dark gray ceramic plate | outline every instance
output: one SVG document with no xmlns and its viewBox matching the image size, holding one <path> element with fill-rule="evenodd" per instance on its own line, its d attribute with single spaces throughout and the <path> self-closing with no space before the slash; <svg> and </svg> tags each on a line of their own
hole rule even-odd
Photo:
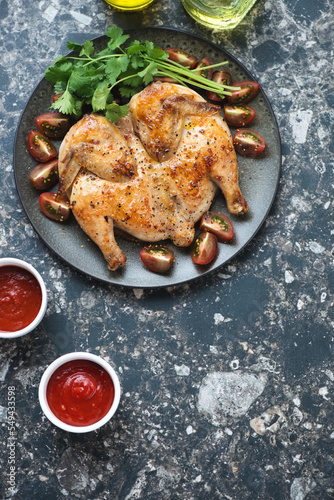
<svg viewBox="0 0 334 500">
<path fill-rule="evenodd" d="M 280 176 L 281 162 L 281 149 L 279 133 L 276 120 L 268 100 L 261 89 L 252 104 L 256 111 L 256 116 L 251 126 L 266 138 L 266 151 L 257 158 L 238 157 L 241 190 L 248 202 L 250 208 L 245 217 L 230 216 L 235 228 L 235 236 L 229 244 L 220 244 L 217 258 L 208 266 L 195 266 L 190 257 L 190 248 L 175 248 L 175 261 L 169 273 L 161 275 L 152 272 L 145 268 L 141 262 L 139 252 L 144 245 L 118 239 L 120 245 L 127 257 L 127 263 L 124 269 L 114 272 L 109 271 L 105 261 L 97 246 L 89 240 L 73 218 L 63 225 L 48 219 L 41 213 L 38 202 L 39 194 L 32 186 L 28 179 L 29 172 L 36 164 L 27 149 L 27 139 L 29 131 L 36 128 L 35 119 L 40 113 L 47 112 L 52 101 L 53 87 L 50 83 L 43 79 L 33 92 L 23 112 L 17 131 L 14 148 L 14 170 L 17 189 L 24 209 L 33 227 L 45 244 L 63 260 L 77 270 L 103 282 L 127 287 L 156 288 L 176 285 L 193 280 L 219 269 L 238 254 L 252 239 L 264 222 L 274 200 Z M 208 57 L 214 63 L 227 60 L 229 64 L 223 68 L 230 71 L 235 81 L 242 80 L 253 80 L 252 75 L 232 56 L 216 46 L 204 40 L 189 34 L 160 28 L 129 30 L 130 39 L 151 40 L 157 45 L 166 48 L 173 46 L 192 52 L 199 58 Z M 219 195 L 213 205 L 213 209 L 228 214 L 223 196 Z M 96 47 L 100 49 L 104 46 L 106 37 L 102 36 L 95 40 Z"/>
</svg>

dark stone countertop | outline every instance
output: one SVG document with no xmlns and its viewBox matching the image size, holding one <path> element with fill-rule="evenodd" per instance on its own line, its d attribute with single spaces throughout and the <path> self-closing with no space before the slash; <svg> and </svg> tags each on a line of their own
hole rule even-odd
<svg viewBox="0 0 334 500">
<path fill-rule="evenodd" d="M 176 0 L 157 0 L 143 12 L 132 14 L 117 13 L 103 1 L 58 0 L 31 2 L 1 0 L 0 7 L 0 111 L 1 143 L 0 255 L 28 259 L 38 268 L 46 283 L 50 301 L 44 320 L 31 335 L 13 341 L 1 340 L 0 363 L 0 432 L 1 440 L 0 497 L 21 500 L 91 499 L 218 500 L 325 500 L 334 498 L 333 427 L 333 394 L 334 372 L 332 360 L 333 320 L 333 104 L 333 3 L 329 0 L 259 0 L 247 17 L 233 32 L 213 32 L 196 24 Z M 130 289 L 107 285 L 82 274 L 64 263 L 38 238 L 23 209 L 14 182 L 13 149 L 16 129 L 27 100 L 54 58 L 66 52 L 66 40 L 80 41 L 101 35 L 113 23 L 125 28 L 141 26 L 170 27 L 198 35 L 229 51 L 259 80 L 272 105 L 280 129 L 283 155 L 282 172 L 276 199 L 261 230 L 238 256 L 213 274 L 188 284 L 161 290 Z M 44 369 L 64 352 L 89 351 L 108 359 L 120 376 L 122 388 L 121 404 L 114 418 L 97 432 L 75 435 L 59 430 L 44 417 L 38 402 L 38 385 Z M 15 421 L 8 419 L 8 393 L 15 387 Z M 11 440 L 12 422 L 16 432 Z"/>
</svg>

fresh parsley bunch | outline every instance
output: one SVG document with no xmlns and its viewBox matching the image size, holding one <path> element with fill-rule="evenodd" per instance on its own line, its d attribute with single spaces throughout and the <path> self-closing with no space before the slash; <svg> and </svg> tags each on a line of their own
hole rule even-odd
<svg viewBox="0 0 334 500">
<path fill-rule="evenodd" d="M 181 84 L 196 86 L 201 89 L 212 91 L 222 95 L 229 94 L 228 87 L 216 83 L 201 76 L 199 71 L 189 69 L 169 59 L 169 54 L 149 41 L 142 43 L 136 40 L 130 43 L 127 47 L 123 47 L 129 36 L 123 33 L 121 28 L 114 26 L 108 28 L 106 34 L 109 39 L 106 48 L 95 54 L 94 43 L 89 39 L 82 45 L 72 42 L 66 43 L 69 50 L 79 52 L 78 57 L 72 56 L 60 56 L 45 70 L 45 78 L 54 84 L 55 94 L 62 94 L 51 106 L 65 114 L 73 115 L 77 119 L 81 117 L 84 104 L 91 106 L 93 112 L 103 112 L 109 121 L 116 123 L 120 117 L 126 116 L 128 112 L 128 105 L 118 104 L 114 97 L 116 88 L 121 97 L 129 99 L 147 85 L 153 81 L 154 76 L 160 77 L 169 76 Z M 226 63 L 220 63 L 208 67 L 219 66 Z"/>
</svg>

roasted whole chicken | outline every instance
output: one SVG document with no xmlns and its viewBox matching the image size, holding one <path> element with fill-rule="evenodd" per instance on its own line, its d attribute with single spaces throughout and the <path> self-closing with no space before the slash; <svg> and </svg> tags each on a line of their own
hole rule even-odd
<svg viewBox="0 0 334 500">
<path fill-rule="evenodd" d="M 117 125 L 111 123 L 104 116 L 96 114 L 86 115 L 72 127 L 63 140 L 59 153 L 60 193 L 66 193 L 70 200 L 74 216 L 83 230 L 100 248 L 111 271 L 125 265 L 126 257 L 116 241 L 114 231 L 118 230 L 130 237 L 147 242 L 154 242 L 169 239 L 177 246 L 190 246 L 194 237 L 194 225 L 210 207 L 218 187 L 223 192 L 229 213 L 243 215 L 248 209 L 247 203 L 239 190 L 237 162 L 230 131 L 220 114 L 221 108 L 207 102 L 193 90 L 176 84 L 155 82 L 133 97 L 130 102 L 128 115 L 118 121 Z"/>
</svg>

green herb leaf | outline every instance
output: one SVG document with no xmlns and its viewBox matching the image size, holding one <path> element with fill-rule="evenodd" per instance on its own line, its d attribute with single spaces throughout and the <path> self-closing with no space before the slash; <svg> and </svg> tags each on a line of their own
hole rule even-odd
<svg viewBox="0 0 334 500">
<path fill-rule="evenodd" d="M 145 69 L 138 73 L 138 76 L 143 79 L 144 84 L 147 85 L 153 81 L 153 76 L 157 74 L 158 70 L 156 63 L 152 62 L 150 62 L 148 66 Z"/>
<path fill-rule="evenodd" d="M 75 102 L 75 97 L 70 93 L 68 89 L 66 89 L 64 93 L 58 98 L 56 102 L 53 103 L 51 107 L 55 109 L 57 109 L 61 112 L 65 114 L 71 115 L 74 111 L 76 109 Z"/>
<path fill-rule="evenodd" d="M 84 55 L 88 57 L 94 52 L 94 46 L 92 41 L 90 40 L 86 40 L 88 41 L 85 41 L 82 47 L 82 49 L 79 55 L 82 56 Z"/>
<path fill-rule="evenodd" d="M 108 43 L 108 49 L 113 50 L 120 47 L 129 37 L 129 35 L 124 35 L 122 29 L 116 26 L 112 26 L 107 29 L 106 34 L 110 39 Z"/>
<path fill-rule="evenodd" d="M 106 109 L 107 101 L 110 91 L 107 81 L 101 81 L 97 86 L 94 92 L 92 99 L 92 107 L 94 112 L 99 111 Z"/>
<path fill-rule="evenodd" d="M 142 90 L 142 87 L 136 87 L 120 86 L 118 89 L 122 97 L 130 98 L 134 95 Z"/>
<path fill-rule="evenodd" d="M 80 51 L 82 49 L 82 45 L 79 44 L 74 42 L 68 41 L 67 44 L 68 49 L 74 51 Z"/>
<path fill-rule="evenodd" d="M 112 103 L 107 105 L 106 110 L 106 115 L 107 119 L 113 123 L 117 123 L 118 119 L 124 117 L 128 114 L 129 110 L 129 109 L 128 105 L 122 105 L 122 106 L 115 103 Z"/>
<path fill-rule="evenodd" d="M 123 56 L 119 56 L 116 60 L 116 58 L 109 59 L 105 66 L 105 73 L 109 83 L 112 85 L 114 84 L 121 73 L 126 71 L 128 67 L 130 61 L 127 55 L 121 55 Z"/>
<path fill-rule="evenodd" d="M 47 68 L 45 72 L 45 78 L 49 81 L 53 83 L 62 82 L 67 82 L 70 76 L 73 69 L 73 65 L 66 57 L 62 57 L 56 59 L 53 65 Z"/>
</svg>

